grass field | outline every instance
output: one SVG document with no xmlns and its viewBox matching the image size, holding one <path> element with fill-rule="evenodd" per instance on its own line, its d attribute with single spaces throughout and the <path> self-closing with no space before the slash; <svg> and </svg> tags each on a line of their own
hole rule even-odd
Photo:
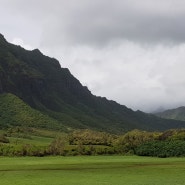
<svg viewBox="0 0 185 185">
<path fill-rule="evenodd" d="M 10 142 L 10 144 L 18 144 L 16 145 L 30 144 L 38 146 L 48 146 L 53 140 L 53 138 L 46 137 L 32 136 L 31 135 L 31 139 L 22 138 L 10 137 L 8 138 Z"/>
<path fill-rule="evenodd" d="M 185 158 L 151 158 L 147 157 L 125 156 L 92 156 L 90 157 L 84 156 L 80 157 L 45 157 L 41 158 L 31 157 L 24 157 L 20 158 L 14 157 L 15 158 L 1 157 L 0 160 L 0 184 L 5 185 L 75 185 L 185 185 Z"/>
</svg>

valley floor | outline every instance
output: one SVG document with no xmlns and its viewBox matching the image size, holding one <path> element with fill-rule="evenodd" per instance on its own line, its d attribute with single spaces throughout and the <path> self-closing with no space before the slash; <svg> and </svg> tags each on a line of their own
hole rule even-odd
<svg viewBox="0 0 185 185">
<path fill-rule="evenodd" d="M 126 156 L 77 156 L 75 157 L 6 157 L 0 157 L 0 180 L 2 185 L 71 185 L 185 185 L 185 158 L 154 158 L 148 157 Z"/>
</svg>

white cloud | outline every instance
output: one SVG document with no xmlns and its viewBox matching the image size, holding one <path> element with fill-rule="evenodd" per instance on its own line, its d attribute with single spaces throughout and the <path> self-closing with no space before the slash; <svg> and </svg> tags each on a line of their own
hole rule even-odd
<svg viewBox="0 0 185 185">
<path fill-rule="evenodd" d="M 159 45 L 144 45 L 128 41 L 122 41 L 124 42 L 115 43 L 103 48 L 81 47 L 72 47 L 67 50 L 61 49 L 53 51 L 51 49 L 45 52 L 50 55 L 55 55 L 58 59 L 62 58 L 61 65 L 69 68 L 76 77 L 85 85 L 87 85 L 94 94 L 104 96 L 117 101 L 134 109 L 140 109 L 148 112 L 153 111 L 160 107 L 168 108 L 183 105 L 185 105 L 185 76 L 184 72 L 185 64 L 185 44 L 175 45 L 157 44 Z M 58 52 L 63 50 L 63 53 Z"/>
<path fill-rule="evenodd" d="M 10 42 L 13 44 L 18 45 L 28 50 L 33 50 L 34 48 L 33 47 L 29 45 L 24 43 L 24 41 L 20 38 L 15 38 Z"/>
</svg>

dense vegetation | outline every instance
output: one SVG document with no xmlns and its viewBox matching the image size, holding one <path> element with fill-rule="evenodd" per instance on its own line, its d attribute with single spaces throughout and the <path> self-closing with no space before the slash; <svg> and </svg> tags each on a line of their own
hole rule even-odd
<svg viewBox="0 0 185 185">
<path fill-rule="evenodd" d="M 173 140 L 171 141 L 156 141 L 145 143 L 139 146 L 136 150 L 136 154 L 142 156 L 151 156 L 164 157 L 181 156 L 185 156 L 185 141 L 180 141 L 182 140 L 173 141 Z"/>
<path fill-rule="evenodd" d="M 0 136 L 0 156 L 38 156 L 59 155 L 64 156 L 87 155 L 130 155 L 153 156 L 162 157 L 181 156 L 185 156 L 185 129 L 170 130 L 163 132 L 149 132 L 137 130 L 133 130 L 122 135 L 115 135 L 103 132 L 94 131 L 85 129 L 86 130 L 76 130 L 68 134 L 54 131 L 40 130 L 34 129 L 30 129 L 18 127 L 13 127 L 6 130 L 2 130 Z"/>
<path fill-rule="evenodd" d="M 180 128 L 185 126 L 185 122 L 162 119 L 139 111 L 134 112 L 132 110 L 113 101 L 110 101 L 104 98 L 93 96 L 89 90 L 85 87 L 71 74 L 69 70 L 65 68 L 61 68 L 59 62 L 55 59 L 45 56 L 37 49 L 32 51 L 28 51 L 18 46 L 16 46 L 7 42 L 1 34 L 0 36 L 0 93 L 10 93 L 15 95 L 32 108 L 37 110 L 37 112 L 25 106 L 21 105 L 19 100 L 15 100 L 13 104 L 7 103 L 7 110 L 12 110 L 12 112 L 8 111 L 1 114 L 0 126 L 2 127 L 14 125 L 21 125 L 26 124 L 30 126 L 43 127 L 51 128 L 57 130 L 61 127 L 67 129 L 91 129 L 113 133 L 120 133 L 137 128 L 137 129 L 148 130 L 163 130 L 173 128 Z M 17 108 L 24 108 L 18 115 L 15 110 Z M 8 100 L 5 96 L 3 101 Z"/>
<path fill-rule="evenodd" d="M 31 108 L 31 107 L 26 104 L 20 99 L 14 95 L 12 94 L 0 94 L 0 127 L 3 128 L 9 128 L 10 126 L 14 126 L 33 127 L 38 128 L 57 129 L 64 129 L 60 123 L 56 120 L 52 118 L 47 115 L 43 114 L 40 112 Z"/>
</svg>

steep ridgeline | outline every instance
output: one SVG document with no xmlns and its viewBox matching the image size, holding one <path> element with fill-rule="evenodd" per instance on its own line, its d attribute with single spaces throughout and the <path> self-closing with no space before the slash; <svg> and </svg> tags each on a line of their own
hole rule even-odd
<svg viewBox="0 0 185 185">
<path fill-rule="evenodd" d="M 113 101 L 110 101 L 105 98 L 95 96 L 73 76 L 68 69 L 62 68 L 56 59 L 45 56 L 37 49 L 32 51 L 28 51 L 18 46 L 16 46 L 7 42 L 1 34 L 0 37 L 0 94 L 10 93 L 13 94 L 22 100 L 31 107 L 40 111 L 44 114 L 56 120 L 62 125 L 64 125 L 68 128 L 87 128 L 112 132 L 120 132 L 132 129 L 157 130 L 163 130 L 171 128 L 185 127 L 185 122 L 162 119 L 139 111 L 135 112 L 128 108 Z"/>
<path fill-rule="evenodd" d="M 162 118 L 169 119 L 178 120 L 185 121 L 185 107 L 183 106 L 181 107 L 179 107 L 175 109 L 171 109 L 161 112 L 154 114 L 157 116 Z"/>
</svg>

